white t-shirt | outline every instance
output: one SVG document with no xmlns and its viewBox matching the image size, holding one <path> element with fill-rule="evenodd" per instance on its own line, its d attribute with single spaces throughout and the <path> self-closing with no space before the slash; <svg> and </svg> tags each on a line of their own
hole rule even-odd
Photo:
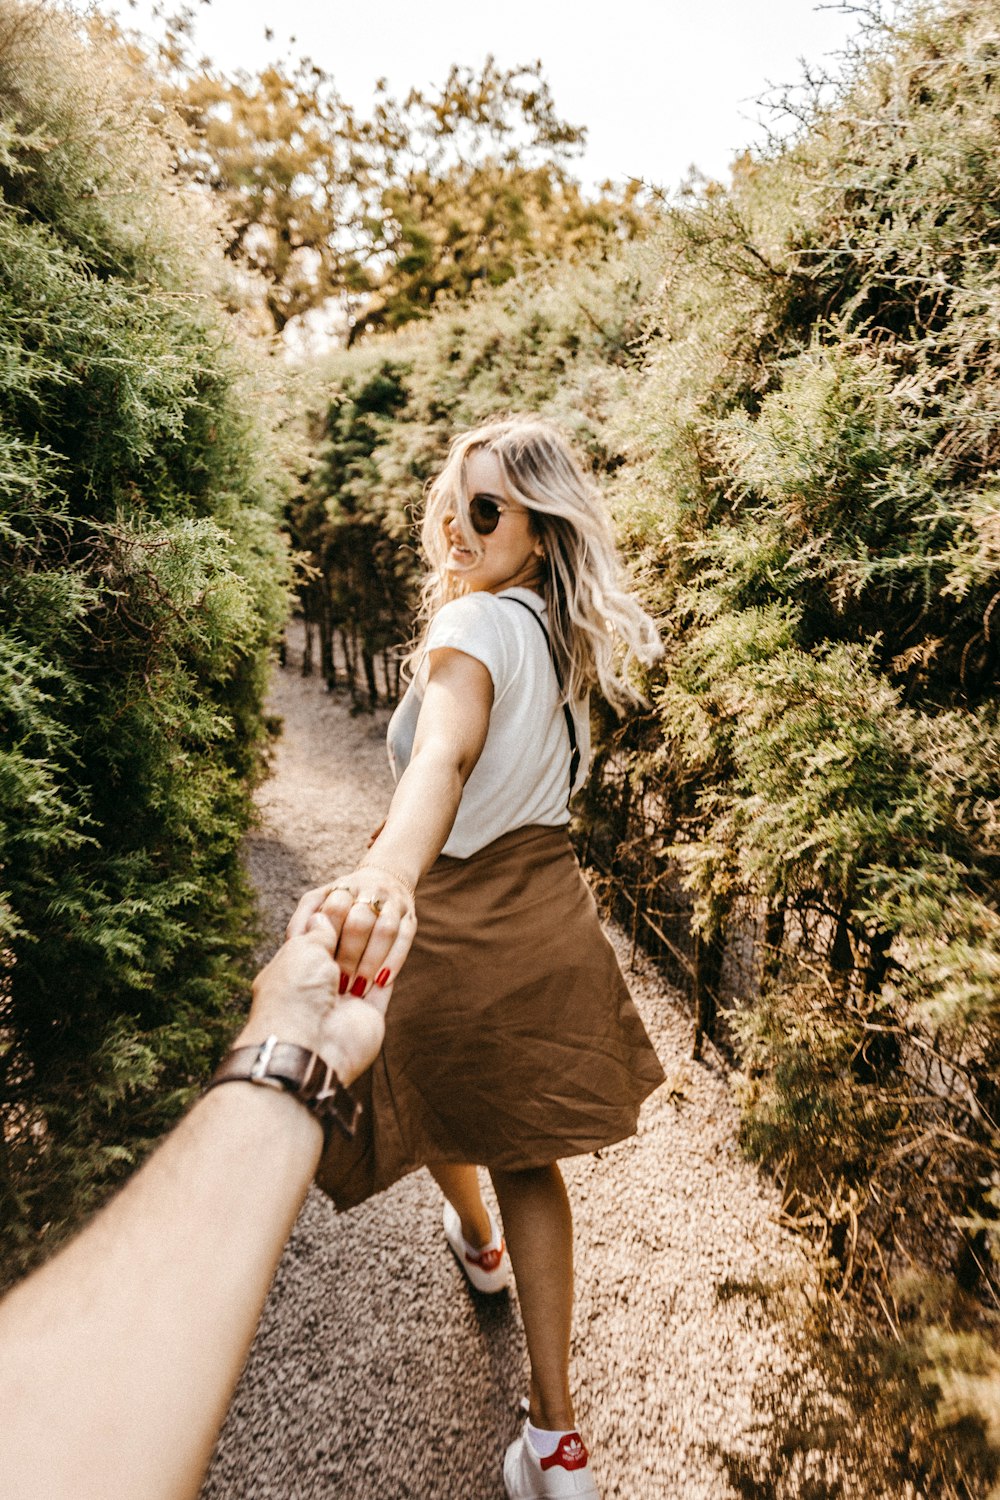
<svg viewBox="0 0 1000 1500">
<path fill-rule="evenodd" d="M 494 698 L 486 741 L 481 755 L 466 784 L 453 828 L 442 853 L 465 859 L 505 833 L 530 825 L 557 826 L 568 824 L 570 749 L 569 736 L 546 636 L 517 599 L 523 600 L 544 623 L 547 616 L 543 600 L 531 590 L 518 587 L 496 594 L 476 591 L 445 604 L 432 619 L 420 667 L 389 722 L 387 740 L 390 763 L 396 781 L 408 766 L 427 677 L 427 651 L 444 647 L 457 649 L 484 663 L 493 679 Z M 572 705 L 580 757 L 574 792 L 585 783 L 590 763 L 589 707 L 586 698 Z"/>
</svg>

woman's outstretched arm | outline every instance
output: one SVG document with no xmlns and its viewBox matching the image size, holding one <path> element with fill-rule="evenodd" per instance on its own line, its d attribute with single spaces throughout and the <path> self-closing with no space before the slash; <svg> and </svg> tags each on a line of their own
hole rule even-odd
<svg viewBox="0 0 1000 1500">
<path fill-rule="evenodd" d="M 383 861 L 415 886 L 420 877 L 437 859 L 452 829 L 466 781 L 480 758 L 486 739 L 493 699 L 493 682 L 484 664 L 457 649 L 443 648 L 430 652 L 428 682 L 417 723 L 411 759 L 395 790 L 385 825 L 362 864 L 377 866 Z"/>
<path fill-rule="evenodd" d="M 337 882 L 305 893 L 288 925 L 289 936 L 304 930 L 311 915 L 321 908 L 343 929 L 336 956 L 342 972 L 342 984 L 360 995 L 373 983 L 391 983 L 407 954 L 415 932 L 412 892 L 423 873 L 434 863 L 451 833 L 465 784 L 480 756 L 486 740 L 493 700 L 493 682 L 485 665 L 460 650 L 441 647 L 428 653 L 429 676 L 418 720 L 411 759 L 394 792 L 386 822 L 358 868 Z M 378 916 L 364 901 L 382 903 Z"/>
</svg>

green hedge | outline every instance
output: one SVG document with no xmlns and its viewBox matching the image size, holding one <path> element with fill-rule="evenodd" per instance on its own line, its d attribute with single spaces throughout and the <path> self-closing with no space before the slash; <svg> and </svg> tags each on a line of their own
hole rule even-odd
<svg viewBox="0 0 1000 1500">
<path fill-rule="evenodd" d="M 1000 189 L 990 149 L 998 125 L 996 3 L 916 17 L 909 30 L 876 35 L 836 103 L 818 111 L 800 141 L 768 160 L 744 162 L 731 188 L 673 214 L 659 249 L 664 272 L 660 346 L 625 419 L 631 464 L 620 490 L 626 531 L 651 568 L 670 632 L 654 746 L 646 732 L 630 754 L 653 753 L 656 791 L 669 816 L 660 831 L 691 890 L 703 940 L 762 932 L 757 984 L 741 995 L 716 985 L 743 1046 L 745 1140 L 780 1173 L 790 1208 L 817 1223 L 843 1278 L 886 1283 L 915 1260 L 971 1285 L 990 1273 L 985 1235 L 954 1227 L 980 1210 L 1000 1146 L 1000 920 L 997 909 L 1000 716 L 997 706 L 998 489 L 1000 352 L 996 334 Z"/>
<path fill-rule="evenodd" d="M 105 1193 L 173 1119 L 217 1051 L 243 992 L 253 908 L 237 856 L 265 740 L 261 708 L 267 657 L 285 610 L 284 558 L 274 521 L 282 485 L 260 393 L 245 373 L 253 364 L 218 308 L 224 268 L 216 234 L 198 201 L 175 191 L 168 126 L 153 89 L 116 45 L 52 9 L 4 0 L 0 7 L 0 529 L 4 581 L 0 635 L 0 872 L 3 960 L 0 997 L 0 1221 L 6 1272 L 13 1275 Z"/>
</svg>

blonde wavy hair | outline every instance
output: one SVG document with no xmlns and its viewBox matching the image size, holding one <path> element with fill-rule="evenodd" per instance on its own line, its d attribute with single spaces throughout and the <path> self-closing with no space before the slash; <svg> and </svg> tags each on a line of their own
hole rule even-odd
<svg viewBox="0 0 1000 1500">
<path fill-rule="evenodd" d="M 519 416 L 488 423 L 455 437 L 443 470 L 429 486 L 421 532 L 422 546 L 432 569 L 422 586 L 417 641 L 405 661 L 409 672 L 415 670 L 431 619 L 442 605 L 469 591 L 444 568 L 449 549 L 444 520 L 453 514 L 459 520 L 465 545 L 481 552 L 481 542 L 470 522 L 466 460 L 474 450 L 485 449 L 497 457 L 510 497 L 529 511 L 532 532 L 542 541 L 545 551 L 543 587 L 550 639 L 566 700 L 576 701 L 596 686 L 615 708 L 644 701 L 627 676 L 633 660 L 649 664 L 663 653 L 658 626 L 625 587 L 613 534 L 595 484 L 585 475 L 567 442 L 555 427 L 541 419 Z"/>
</svg>

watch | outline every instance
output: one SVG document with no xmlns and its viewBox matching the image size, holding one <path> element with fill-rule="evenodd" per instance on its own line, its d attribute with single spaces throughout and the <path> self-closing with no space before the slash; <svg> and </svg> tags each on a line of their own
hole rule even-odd
<svg viewBox="0 0 1000 1500">
<path fill-rule="evenodd" d="M 339 1079 L 334 1068 L 317 1053 L 297 1044 L 280 1041 L 272 1034 L 260 1045 L 235 1048 L 224 1058 L 207 1086 L 206 1091 L 220 1084 L 232 1081 L 245 1081 L 290 1092 L 321 1122 L 326 1137 L 333 1122 L 348 1139 L 354 1137 L 362 1108 Z"/>
</svg>

